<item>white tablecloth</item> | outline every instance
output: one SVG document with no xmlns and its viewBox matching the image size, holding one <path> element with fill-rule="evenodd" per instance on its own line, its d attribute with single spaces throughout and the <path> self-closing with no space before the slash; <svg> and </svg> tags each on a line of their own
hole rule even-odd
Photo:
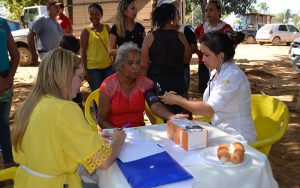
<svg viewBox="0 0 300 188">
<path fill-rule="evenodd" d="M 204 160 L 202 155 L 205 149 L 201 149 L 187 152 L 167 138 L 166 124 L 158 125 L 139 127 L 141 137 L 154 141 L 160 145 L 182 166 L 191 173 L 194 178 L 192 180 L 160 186 L 160 188 L 194 188 L 198 187 L 213 188 L 217 187 L 222 188 L 222 187 L 239 188 L 277 188 L 278 185 L 273 176 L 270 164 L 266 156 L 260 152 L 254 149 L 250 145 L 245 145 L 245 158 L 244 162 L 238 165 L 213 165 Z M 96 172 L 99 179 L 98 185 L 102 188 L 130 188 L 130 186 L 115 162 L 110 168 L 105 171 L 99 170 Z M 238 141 L 226 133 L 207 124 L 206 123 L 208 131 L 208 148 L 215 147 L 219 144 L 228 144 Z"/>
</svg>

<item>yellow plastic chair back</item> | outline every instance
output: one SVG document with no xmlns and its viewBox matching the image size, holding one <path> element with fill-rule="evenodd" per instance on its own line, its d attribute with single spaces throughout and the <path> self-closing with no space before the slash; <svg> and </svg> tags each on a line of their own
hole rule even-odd
<svg viewBox="0 0 300 188">
<path fill-rule="evenodd" d="M 7 180 L 14 180 L 15 175 L 17 168 L 16 166 L 8 168 L 4 169 L 1 169 L 0 172 L 0 182 Z"/>
<path fill-rule="evenodd" d="M 253 147 L 262 152 L 266 155 L 268 155 L 270 151 L 272 145 L 280 140 L 286 132 L 288 125 L 289 112 L 287 106 L 281 101 L 275 98 L 270 96 L 257 94 L 253 94 L 251 98 L 252 118 L 253 116 L 254 124 L 256 129 L 257 137 L 256 141 L 250 144 Z"/>
<path fill-rule="evenodd" d="M 97 126 L 97 124 L 92 116 L 91 111 L 91 106 L 93 105 L 93 101 L 95 101 L 98 107 L 99 90 L 96 90 L 92 92 L 88 97 L 86 101 L 84 110 L 85 116 L 87 120 L 90 125 L 92 130 L 96 132 L 98 131 Z"/>
<path fill-rule="evenodd" d="M 85 116 L 92 129 L 92 130 L 97 131 L 97 124 L 91 114 L 91 107 L 93 103 L 93 101 L 95 101 L 98 107 L 99 90 L 95 90 L 89 95 L 86 101 L 85 106 L 84 113 L 85 111 Z M 151 114 L 155 121 L 155 124 L 159 124 L 164 123 L 163 119 L 154 114 L 148 106 L 146 102 L 145 101 L 146 106 L 146 110 Z"/>
<path fill-rule="evenodd" d="M 153 117 L 155 124 L 163 124 L 164 122 L 164 120 L 158 116 L 153 113 L 148 105 L 146 101 L 145 102 L 145 108 L 146 106 L 145 112 L 146 110 L 149 114 L 150 115 Z"/>
</svg>

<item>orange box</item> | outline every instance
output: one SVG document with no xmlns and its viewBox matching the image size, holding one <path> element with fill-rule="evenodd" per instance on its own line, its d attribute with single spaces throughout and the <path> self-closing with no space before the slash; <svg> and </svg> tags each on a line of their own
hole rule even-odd
<svg viewBox="0 0 300 188">
<path fill-rule="evenodd" d="M 174 141 L 177 144 L 187 151 L 207 147 L 208 143 L 208 130 L 203 127 L 192 121 L 185 119 L 179 119 L 175 120 L 169 120 L 167 123 L 167 134 L 169 139 Z"/>
</svg>

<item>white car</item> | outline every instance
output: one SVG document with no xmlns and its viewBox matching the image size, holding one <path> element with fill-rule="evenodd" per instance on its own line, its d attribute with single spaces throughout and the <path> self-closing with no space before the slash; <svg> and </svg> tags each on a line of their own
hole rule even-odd
<svg viewBox="0 0 300 188">
<path fill-rule="evenodd" d="M 297 38 L 291 43 L 289 51 L 289 56 L 292 58 L 296 58 L 294 57 L 300 56 L 300 37 L 298 38 Z"/>
<path fill-rule="evenodd" d="M 298 29 L 295 27 L 289 24 L 266 24 L 258 30 L 256 34 L 256 41 L 261 45 L 265 44 L 266 43 L 272 43 L 272 45 L 278 45 L 281 43 L 286 43 L 288 46 L 292 42 L 297 38 L 300 37 L 300 33 Z"/>
</svg>

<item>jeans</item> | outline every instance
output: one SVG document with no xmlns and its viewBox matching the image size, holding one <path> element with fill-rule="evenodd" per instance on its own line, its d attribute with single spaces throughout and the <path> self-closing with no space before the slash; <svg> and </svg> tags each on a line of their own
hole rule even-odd
<svg viewBox="0 0 300 188">
<path fill-rule="evenodd" d="M 203 64 L 199 64 L 198 67 L 198 71 L 199 81 L 198 85 L 199 93 L 202 94 L 203 94 L 207 86 L 207 84 L 209 80 L 209 71 L 205 65 Z"/>
<path fill-rule="evenodd" d="M 0 143 L 3 155 L 3 160 L 5 165 L 6 164 L 12 162 L 13 162 L 12 149 L 10 133 L 9 124 L 9 118 L 11 107 L 12 100 L 8 101 L 10 102 L 1 102 L 0 100 Z"/>
<path fill-rule="evenodd" d="M 88 69 L 87 71 L 91 78 L 91 79 L 92 80 L 88 81 L 91 91 L 93 91 L 99 88 L 104 79 L 113 74 L 114 73 L 114 69 L 113 71 L 112 66 L 110 66 L 104 69 Z"/>
</svg>

